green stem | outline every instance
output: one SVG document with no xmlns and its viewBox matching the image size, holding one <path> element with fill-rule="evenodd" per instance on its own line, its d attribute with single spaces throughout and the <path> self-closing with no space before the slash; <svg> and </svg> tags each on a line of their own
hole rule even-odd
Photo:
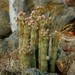
<svg viewBox="0 0 75 75">
<path fill-rule="evenodd" d="M 30 28 L 27 23 L 26 25 L 25 23 L 24 28 L 24 32 L 23 43 L 24 53 L 23 57 L 24 55 L 24 61 L 23 59 L 24 63 L 24 68 L 28 68 L 29 66 L 29 55 L 30 57 L 29 50 L 29 45 L 30 33 Z"/>
<path fill-rule="evenodd" d="M 30 49 L 32 53 L 30 57 L 30 66 L 32 67 L 36 67 L 36 57 L 35 53 L 36 55 L 36 51 L 38 47 L 38 32 L 37 25 L 33 24 L 31 27 L 31 38 L 30 45 Z"/>
<path fill-rule="evenodd" d="M 52 40 L 52 48 L 50 60 L 50 72 L 53 73 L 55 72 L 55 67 L 57 55 L 58 43 L 58 33 L 57 30 L 54 34 L 54 36 Z"/>
<path fill-rule="evenodd" d="M 47 50 L 48 48 L 47 49 L 48 45 L 48 35 L 45 35 L 46 31 L 47 30 L 43 29 L 43 33 L 41 35 L 41 28 L 39 31 L 39 69 L 42 71 L 47 71 L 47 59 L 46 61 L 47 54 Z"/>
</svg>

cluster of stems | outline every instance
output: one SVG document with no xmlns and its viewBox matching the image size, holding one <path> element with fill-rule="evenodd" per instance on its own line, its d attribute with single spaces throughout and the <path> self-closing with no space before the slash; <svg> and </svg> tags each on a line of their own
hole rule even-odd
<svg viewBox="0 0 75 75">
<path fill-rule="evenodd" d="M 47 71 L 48 67 L 48 61 L 50 61 L 50 68 L 51 70 L 49 71 L 54 72 L 55 68 L 55 63 L 57 55 L 58 39 L 58 34 L 56 31 L 54 34 L 52 46 L 51 46 L 50 42 L 51 44 L 51 40 L 49 39 L 50 35 L 49 37 L 50 33 L 50 27 L 48 26 L 52 26 L 49 24 L 51 24 L 51 20 L 53 22 L 51 19 L 52 18 L 48 18 L 44 15 L 43 14 L 44 11 L 40 11 L 44 8 L 42 7 L 37 7 L 36 10 L 33 10 L 30 15 L 31 16 L 27 16 L 26 13 L 21 12 L 18 14 L 17 21 L 18 25 L 19 37 L 19 54 L 21 66 L 22 69 L 30 67 L 33 67 L 38 68 L 42 71 Z"/>
</svg>

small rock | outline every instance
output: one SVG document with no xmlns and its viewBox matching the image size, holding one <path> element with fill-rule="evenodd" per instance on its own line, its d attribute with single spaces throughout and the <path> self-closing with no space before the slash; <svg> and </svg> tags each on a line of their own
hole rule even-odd
<svg viewBox="0 0 75 75">
<path fill-rule="evenodd" d="M 65 0 L 68 6 L 75 6 L 75 0 Z"/>
<path fill-rule="evenodd" d="M 9 22 L 9 14 L 6 12 L 1 8 L 0 9 L 0 37 L 5 36 L 6 36 L 11 32 L 11 28 Z"/>
<path fill-rule="evenodd" d="M 17 49 L 18 47 L 18 40 L 19 36 L 18 38 L 18 32 L 16 31 L 9 36 L 9 37 L 4 39 L 0 45 L 0 51 L 4 52 L 2 53 L 10 52 Z"/>
<path fill-rule="evenodd" d="M 74 60 L 70 67 L 67 73 L 67 75 L 75 75 L 75 62 Z"/>
<path fill-rule="evenodd" d="M 71 53 L 71 54 L 61 57 L 58 58 L 56 62 L 56 64 L 58 68 L 61 73 L 66 74 L 69 69 L 70 65 L 74 62 L 72 61 L 75 61 L 75 53 Z"/>
<path fill-rule="evenodd" d="M 25 72 L 24 75 L 59 75 L 56 73 L 45 73 L 40 71 L 40 70 L 34 68 L 30 68 L 24 71 Z"/>
<path fill-rule="evenodd" d="M 18 59 L 19 61 L 18 54 L 18 49 L 17 51 L 18 45 L 18 32 L 16 31 L 13 33 L 7 38 L 3 40 L 1 40 L 0 47 L 0 70 L 5 70 L 8 66 L 8 70 L 9 69 L 8 65 L 9 67 L 9 60 L 11 56 L 13 58 L 10 60 L 14 60 L 15 61 L 14 64 L 15 65 L 17 66 L 14 66 L 13 71 L 15 68 L 15 72 L 18 68 L 19 70 L 18 66 L 19 68 L 18 63 Z M 16 51 L 15 52 L 15 50 L 16 50 Z"/>
<path fill-rule="evenodd" d="M 60 47 L 66 52 L 69 53 L 75 52 L 75 37 L 67 35 L 68 34 L 62 34 L 59 40 Z"/>
<path fill-rule="evenodd" d="M 0 0 L 0 9 L 1 7 L 4 11 L 9 12 L 9 0 Z"/>
<path fill-rule="evenodd" d="M 13 72 L 6 70 L 5 70 L 1 72 L 1 75 L 21 75 L 21 72 L 16 72 L 18 71 Z"/>
<path fill-rule="evenodd" d="M 64 49 L 62 49 L 59 47 L 58 46 L 57 57 L 58 58 L 66 56 L 66 53 L 62 50 Z"/>
</svg>

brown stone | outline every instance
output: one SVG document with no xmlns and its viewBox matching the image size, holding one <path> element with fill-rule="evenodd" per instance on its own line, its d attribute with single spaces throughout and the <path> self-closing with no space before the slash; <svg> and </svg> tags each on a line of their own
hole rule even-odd
<svg viewBox="0 0 75 75">
<path fill-rule="evenodd" d="M 63 57 L 59 57 L 56 63 L 58 68 L 60 71 L 61 72 L 64 74 L 66 74 L 69 69 L 70 65 L 72 64 L 75 59 L 75 53 L 73 53 L 71 54 Z"/>
<path fill-rule="evenodd" d="M 3 10 L 5 9 L 0 8 L 0 37 L 5 36 L 6 36 L 11 32 L 11 28 L 9 22 L 9 14 L 5 11 Z"/>
<path fill-rule="evenodd" d="M 0 9 L 1 7 L 4 11 L 8 12 L 9 10 L 9 0 L 0 0 Z"/>
<path fill-rule="evenodd" d="M 75 6 L 75 0 L 66 0 L 66 2 L 68 5 L 69 6 Z"/>
<path fill-rule="evenodd" d="M 67 73 L 67 75 L 75 75 L 75 60 L 71 65 Z"/>
</svg>

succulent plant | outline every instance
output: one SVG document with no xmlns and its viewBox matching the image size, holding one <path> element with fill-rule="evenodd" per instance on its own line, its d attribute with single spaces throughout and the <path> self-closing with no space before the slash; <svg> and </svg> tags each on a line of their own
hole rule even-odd
<svg viewBox="0 0 75 75">
<path fill-rule="evenodd" d="M 46 30 L 44 29 L 40 29 L 39 34 L 39 69 L 42 71 L 47 71 L 47 58 L 46 60 L 47 56 L 48 44 L 48 34 Z"/>
<path fill-rule="evenodd" d="M 17 21 L 18 25 L 19 37 L 19 56 L 21 65 L 21 69 L 23 69 L 24 65 L 23 67 L 24 61 L 23 62 L 24 57 L 23 55 L 24 53 L 23 49 L 24 51 L 23 46 L 23 42 L 24 30 L 23 32 L 24 28 L 24 19 L 26 15 L 25 13 L 21 12 L 18 14 Z"/>
<path fill-rule="evenodd" d="M 50 72 L 53 73 L 55 72 L 55 67 L 57 55 L 58 45 L 58 40 L 59 38 L 58 33 L 59 32 L 55 31 L 54 36 L 52 40 L 52 47 L 50 59 Z"/>
<path fill-rule="evenodd" d="M 30 19 L 27 17 L 26 19 L 25 17 L 25 20 L 24 24 L 25 22 L 24 26 L 23 30 L 24 30 L 23 42 L 24 54 L 24 65 L 25 69 L 27 67 L 29 67 L 29 58 L 31 54 L 30 49 L 30 41 L 29 43 L 30 39 L 30 27 L 29 23 Z"/>
<path fill-rule="evenodd" d="M 21 69 L 22 69 L 26 68 L 25 69 L 29 67 L 33 67 L 37 68 L 38 65 L 38 68 L 42 71 L 46 71 L 47 73 L 48 65 L 49 63 L 50 65 L 50 71 L 53 72 L 55 71 L 55 63 L 57 55 L 58 41 L 58 34 L 56 31 L 54 34 L 53 40 L 51 36 L 51 38 L 52 40 L 49 39 L 49 35 L 51 32 L 51 28 L 53 28 L 55 27 L 51 25 L 53 25 L 52 23 L 54 19 L 52 19 L 52 17 L 47 18 L 44 14 L 43 16 L 44 12 L 43 7 L 38 7 L 34 10 L 33 10 L 29 16 L 26 16 L 26 14 L 22 12 L 21 11 L 18 15 L 17 21 L 18 25 L 19 37 L 19 50 L 20 48 L 19 53 L 20 57 Z M 50 63 L 47 62 L 50 61 Z"/>
<path fill-rule="evenodd" d="M 35 21 L 32 17 L 31 24 L 31 31 L 30 40 L 31 38 L 30 43 L 30 50 L 32 53 L 30 57 L 30 66 L 32 67 L 36 67 L 36 54 L 35 56 L 37 49 L 38 51 L 38 25 L 36 21 L 36 19 Z"/>
<path fill-rule="evenodd" d="M 47 59 L 46 61 L 48 47 L 48 33 L 46 27 L 47 26 L 46 23 L 46 17 L 43 15 L 39 16 L 38 16 L 37 20 L 40 26 L 39 27 L 39 69 L 43 71 L 47 71 Z"/>
</svg>

